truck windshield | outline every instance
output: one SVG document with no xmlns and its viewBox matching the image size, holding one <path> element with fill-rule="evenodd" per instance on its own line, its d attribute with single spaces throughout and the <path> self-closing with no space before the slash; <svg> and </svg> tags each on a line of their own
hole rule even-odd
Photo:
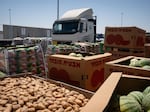
<svg viewBox="0 0 150 112">
<path fill-rule="evenodd" d="M 56 21 L 53 26 L 53 34 L 72 34 L 77 32 L 78 30 L 78 25 L 79 21 Z"/>
</svg>

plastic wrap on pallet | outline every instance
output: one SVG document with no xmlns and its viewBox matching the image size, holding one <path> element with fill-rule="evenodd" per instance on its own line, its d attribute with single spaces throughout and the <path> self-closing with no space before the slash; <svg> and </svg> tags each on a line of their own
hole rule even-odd
<svg viewBox="0 0 150 112">
<path fill-rule="evenodd" d="M 6 75 L 7 71 L 6 61 L 5 56 L 5 51 L 2 47 L 0 50 L 0 77 L 2 77 Z"/>
<path fill-rule="evenodd" d="M 5 68 L 5 73 L 9 74 L 10 75 L 24 73 L 31 72 L 33 74 L 37 74 L 39 76 L 46 76 L 47 72 L 46 74 L 46 67 L 45 60 L 44 56 L 43 51 L 40 45 L 35 45 L 37 46 L 31 46 L 17 47 L 9 48 L 5 48 L 4 53 L 3 52 L 4 58 L 2 60 L 6 63 L 4 64 Z"/>
</svg>

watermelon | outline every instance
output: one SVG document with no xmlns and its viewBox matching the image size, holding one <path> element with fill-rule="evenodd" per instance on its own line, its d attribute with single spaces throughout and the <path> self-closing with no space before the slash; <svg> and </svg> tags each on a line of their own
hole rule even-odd
<svg viewBox="0 0 150 112">
<path fill-rule="evenodd" d="M 75 56 L 79 57 L 83 57 L 83 55 L 82 54 L 78 54 Z"/>
<path fill-rule="evenodd" d="M 145 95 L 142 101 L 142 107 L 145 108 L 143 109 L 147 111 L 150 110 L 150 93 L 146 95 Z"/>
<path fill-rule="evenodd" d="M 133 59 L 130 60 L 130 62 L 129 66 L 137 67 L 141 66 L 138 59 L 133 58 Z"/>
<path fill-rule="evenodd" d="M 139 104 L 143 103 L 142 102 L 142 100 L 144 96 L 142 92 L 138 91 L 134 91 L 130 92 L 127 96 L 131 96 L 132 97 L 137 101 L 138 101 Z"/>
<path fill-rule="evenodd" d="M 73 56 L 76 57 L 76 53 L 70 53 L 69 56 Z"/>
<path fill-rule="evenodd" d="M 133 97 L 129 96 L 120 96 L 119 103 L 120 107 L 120 111 L 123 112 L 142 112 L 142 108 L 140 104 L 139 105 L 138 101 L 136 101 Z"/>
<path fill-rule="evenodd" d="M 150 67 L 150 60 L 146 59 L 141 59 L 140 58 L 139 63 L 141 66 L 149 65 Z"/>
<path fill-rule="evenodd" d="M 149 69 L 150 71 L 150 65 L 145 65 L 141 68 L 145 69 Z"/>
<path fill-rule="evenodd" d="M 143 94 L 146 95 L 150 93 L 150 86 L 148 86 L 144 89 Z"/>
</svg>

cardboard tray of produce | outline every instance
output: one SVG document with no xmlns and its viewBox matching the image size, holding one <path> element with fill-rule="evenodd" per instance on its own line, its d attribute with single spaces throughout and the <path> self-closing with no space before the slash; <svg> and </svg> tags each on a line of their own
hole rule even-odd
<svg viewBox="0 0 150 112">
<path fill-rule="evenodd" d="M 119 111 L 114 110 L 113 103 L 114 105 L 116 100 L 114 100 L 117 96 L 118 95 L 126 95 L 130 92 L 135 91 L 139 91 L 143 92 L 143 91 L 146 87 L 150 86 L 150 78 L 146 77 L 134 76 L 130 75 L 122 74 L 122 72 L 113 72 L 102 85 L 96 92 L 92 97 L 90 100 L 82 110 L 81 112 L 121 112 Z"/>
<path fill-rule="evenodd" d="M 31 75 L 30 73 L 25 73 L 27 74 L 20 74 L 12 75 L 1 78 L 0 79 L 0 111 L 4 111 L 8 110 L 14 112 L 22 111 L 26 110 L 31 111 L 39 111 L 37 110 L 50 111 L 55 112 L 56 110 L 69 111 L 74 111 L 72 110 L 80 111 L 83 106 L 85 106 L 94 93 L 90 91 L 79 88 L 62 82 L 49 79 L 40 77 L 35 75 Z"/>
</svg>

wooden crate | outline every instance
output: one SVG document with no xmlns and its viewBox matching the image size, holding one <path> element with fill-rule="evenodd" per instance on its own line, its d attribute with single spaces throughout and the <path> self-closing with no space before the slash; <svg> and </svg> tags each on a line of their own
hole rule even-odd
<svg viewBox="0 0 150 112">
<path fill-rule="evenodd" d="M 117 112 L 113 110 L 112 106 L 115 102 L 114 98 L 116 98 L 118 94 L 121 95 L 127 95 L 129 92 L 134 91 L 141 91 L 141 92 L 148 86 L 150 86 L 150 78 L 146 77 L 142 77 L 129 75 L 126 75 L 121 72 L 113 72 L 107 79 L 103 84 L 96 92 L 90 100 L 86 105 L 81 111 L 82 112 Z"/>
<path fill-rule="evenodd" d="M 150 43 L 148 43 L 144 45 L 145 49 L 145 57 L 150 58 Z"/>
<path fill-rule="evenodd" d="M 128 56 L 133 56 L 144 57 L 145 55 L 145 53 L 144 49 L 135 49 L 121 48 L 111 47 L 105 47 L 110 49 L 107 51 L 106 49 L 105 52 L 108 52 L 112 54 L 112 59 L 114 59 L 112 60 L 117 59 Z"/>
<path fill-rule="evenodd" d="M 144 57 L 128 56 L 126 57 L 125 57 L 118 59 L 108 62 L 105 63 L 105 79 L 113 72 L 122 72 L 126 74 L 129 74 L 137 76 L 150 77 L 150 71 L 149 69 L 145 69 L 138 67 L 134 67 L 128 66 L 130 62 L 130 60 L 134 58 L 139 59 L 144 59 L 144 58 Z M 145 59 L 149 59 L 147 58 L 145 58 Z"/>
</svg>

